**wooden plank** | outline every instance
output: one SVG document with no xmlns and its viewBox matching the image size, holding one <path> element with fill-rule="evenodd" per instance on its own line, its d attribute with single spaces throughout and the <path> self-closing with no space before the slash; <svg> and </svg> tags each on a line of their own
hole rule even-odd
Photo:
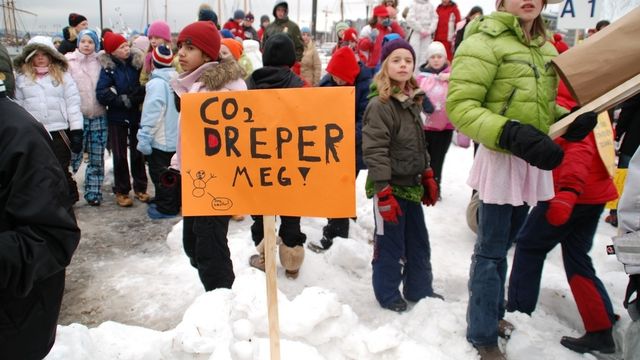
<svg viewBox="0 0 640 360">
<path fill-rule="evenodd" d="M 588 103 L 575 112 L 568 115 L 551 126 L 549 132 L 549 136 L 554 139 L 564 134 L 569 126 L 579 115 L 589 111 L 593 111 L 599 113 L 604 111 L 617 105 L 638 93 L 640 93 L 640 73 L 600 97 Z"/>
<path fill-rule="evenodd" d="M 280 360 L 280 354 L 279 322 L 277 292 L 276 248 L 275 216 L 268 216 L 266 214 L 263 218 L 265 250 L 265 269 L 267 285 L 268 315 L 269 327 L 270 349 L 271 360 Z"/>
</svg>

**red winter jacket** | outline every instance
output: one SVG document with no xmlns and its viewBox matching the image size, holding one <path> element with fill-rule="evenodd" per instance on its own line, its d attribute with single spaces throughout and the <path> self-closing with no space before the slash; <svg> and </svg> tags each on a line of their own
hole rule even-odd
<svg viewBox="0 0 640 360">
<path fill-rule="evenodd" d="M 451 40 L 453 40 L 455 33 L 455 25 L 462 19 L 456 3 L 451 2 L 447 5 L 440 4 L 436 9 L 438 16 L 438 24 L 434 36 L 434 40 L 443 43 L 447 52 L 447 57 L 450 62 L 454 56 L 451 48 Z"/>
<path fill-rule="evenodd" d="M 390 28 L 382 26 L 381 24 L 372 25 L 372 31 L 375 29 L 379 31 L 374 44 L 369 37 L 362 38 L 358 44 L 358 50 L 368 52 L 368 57 L 365 65 L 372 68 L 376 67 L 380 59 L 383 39 L 385 35 L 392 33 L 398 33 L 403 39 L 405 35 L 403 28 L 395 21 L 392 21 Z"/>
<path fill-rule="evenodd" d="M 611 177 L 602 161 L 598 152 L 594 134 L 591 132 L 586 138 L 579 142 L 570 142 L 561 137 L 555 140 L 563 149 L 565 153 L 564 158 L 560 166 L 553 170 L 554 184 L 556 193 L 563 188 L 572 188 L 580 193 L 577 202 L 579 204 L 603 204 L 611 200 L 618 198 L 618 194 Z"/>
<path fill-rule="evenodd" d="M 562 79 L 560 79 L 558 86 L 558 90 L 557 94 L 556 103 L 561 106 L 571 111 L 577 104 L 576 100 L 571 95 L 570 91 Z"/>
<path fill-rule="evenodd" d="M 242 39 L 243 40 L 245 40 L 244 32 L 244 28 L 242 25 L 231 19 L 224 24 L 223 28 L 226 29 L 230 30 L 233 35 Z"/>
</svg>

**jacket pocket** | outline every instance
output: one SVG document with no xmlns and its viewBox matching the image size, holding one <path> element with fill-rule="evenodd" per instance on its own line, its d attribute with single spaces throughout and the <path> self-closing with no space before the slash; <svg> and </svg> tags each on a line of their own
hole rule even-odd
<svg viewBox="0 0 640 360">
<path fill-rule="evenodd" d="M 398 176 L 410 176 L 415 175 L 421 173 L 425 166 L 421 166 L 419 163 L 420 156 L 417 155 L 414 150 L 404 149 L 396 149 L 395 151 L 391 151 L 390 155 L 392 174 Z"/>
<path fill-rule="evenodd" d="M 505 116 L 505 115 L 509 108 L 512 102 L 514 97 L 517 90 L 517 88 L 515 87 L 513 87 L 508 96 L 507 99 L 500 112 L 500 115 Z"/>
</svg>

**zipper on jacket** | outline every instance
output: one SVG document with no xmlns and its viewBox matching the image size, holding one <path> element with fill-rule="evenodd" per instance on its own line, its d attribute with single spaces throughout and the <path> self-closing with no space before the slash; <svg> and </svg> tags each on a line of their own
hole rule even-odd
<svg viewBox="0 0 640 360">
<path fill-rule="evenodd" d="M 517 88 L 514 87 L 510 93 L 503 107 L 500 112 L 501 113 L 499 114 L 504 116 L 510 105 L 516 92 Z"/>
<path fill-rule="evenodd" d="M 540 73 L 538 67 L 534 64 L 527 61 L 521 60 L 505 60 L 504 63 L 515 63 L 527 65 L 529 67 L 533 70 L 535 78 L 538 79 L 540 78 Z"/>
</svg>

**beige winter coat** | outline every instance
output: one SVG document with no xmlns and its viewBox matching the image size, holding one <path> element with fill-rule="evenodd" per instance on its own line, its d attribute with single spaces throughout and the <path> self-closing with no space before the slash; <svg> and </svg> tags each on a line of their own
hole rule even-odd
<svg viewBox="0 0 640 360">
<path fill-rule="evenodd" d="M 301 77 L 311 85 L 314 86 L 318 86 L 320 81 L 321 75 L 321 69 L 322 65 L 317 50 L 312 40 L 307 45 L 306 43 L 301 63 Z"/>
</svg>

